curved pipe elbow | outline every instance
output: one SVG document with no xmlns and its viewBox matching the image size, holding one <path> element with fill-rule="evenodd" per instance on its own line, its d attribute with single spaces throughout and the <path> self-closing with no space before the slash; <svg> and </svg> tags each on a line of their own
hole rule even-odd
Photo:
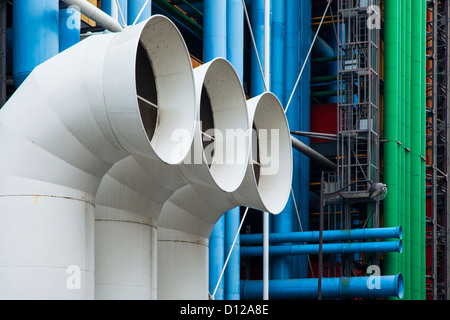
<svg viewBox="0 0 450 320">
<path fill-rule="evenodd" d="M 0 149 L 5 156 L 0 159 L 0 188 L 2 212 L 9 212 L 0 218 L 0 229 L 6 243 L 15 243 L 14 251 L 6 246 L 0 246 L 1 260 L 0 282 L 9 281 L 7 274 L 15 273 L 15 293 L 0 291 L 0 296 L 14 298 L 91 298 L 93 287 L 94 260 L 93 249 L 94 199 L 102 178 L 114 164 L 132 154 L 168 164 L 180 163 L 190 149 L 196 116 L 196 102 L 191 62 L 183 39 L 173 23 L 163 16 L 155 16 L 118 34 L 108 34 L 90 37 L 37 67 L 24 82 L 0 111 Z M 65 266 L 75 263 L 87 282 L 82 290 L 68 291 L 64 281 L 56 285 L 54 279 L 65 274 Z M 171 134 L 179 128 L 184 129 L 185 144 L 175 139 Z M 26 290 L 33 274 L 40 281 L 35 290 Z M 41 265 L 40 271 L 31 274 L 26 267 L 17 268 L 18 265 L 25 266 Z M 180 90 L 180 95 L 171 94 L 173 90 Z M 80 246 L 80 235 L 85 242 Z"/>
<path fill-rule="evenodd" d="M 225 192 L 217 188 L 205 186 L 204 184 L 193 183 L 184 187 L 173 194 L 163 207 L 158 225 L 167 228 L 175 228 L 180 231 L 192 232 L 208 238 L 214 225 L 226 211 L 238 206 L 246 206 L 276 214 L 282 210 L 287 202 L 290 192 L 290 185 L 292 177 L 292 149 L 288 124 L 282 106 L 276 97 L 271 93 L 267 92 L 246 102 L 249 116 L 249 125 L 252 129 L 248 135 L 251 147 L 244 178 L 237 189 L 232 192 Z M 185 223 L 181 225 L 175 221 L 181 217 L 188 221 L 201 220 L 206 227 L 202 230 L 198 231 L 198 223 Z"/>
</svg>

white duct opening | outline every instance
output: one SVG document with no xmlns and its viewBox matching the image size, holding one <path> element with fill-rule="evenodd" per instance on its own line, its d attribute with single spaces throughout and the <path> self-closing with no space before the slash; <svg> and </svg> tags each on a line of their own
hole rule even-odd
<svg viewBox="0 0 450 320">
<path fill-rule="evenodd" d="M 287 203 L 290 193 L 292 174 L 292 149 L 288 124 L 283 108 L 278 100 L 273 94 L 267 92 L 248 101 L 249 125 L 255 128 L 257 133 L 251 140 L 252 152 L 248 162 L 245 178 L 236 191 L 227 193 L 217 189 L 198 184 L 190 184 L 176 191 L 170 199 L 165 203 L 158 220 L 158 298 L 163 299 L 208 299 L 208 240 L 214 225 L 225 212 L 238 206 L 246 206 L 275 214 L 280 213 Z M 273 157 L 271 162 L 264 152 L 269 150 Z M 189 270 L 189 276 L 186 276 L 186 270 Z"/>
<path fill-rule="evenodd" d="M 234 154 L 228 153 L 227 146 L 232 145 L 234 136 L 211 140 L 209 134 L 217 138 L 225 130 L 245 132 L 249 130 L 245 97 L 236 72 L 229 62 L 223 59 L 216 59 L 194 70 L 195 86 L 195 94 L 197 102 L 195 128 L 193 139 L 183 139 L 183 130 L 177 132 L 181 135 L 175 135 L 177 141 L 191 148 L 189 153 L 180 165 L 168 165 L 163 162 L 137 156 L 130 156 L 115 164 L 103 179 L 96 197 L 95 221 L 96 253 L 96 299 L 155 299 L 160 297 L 156 284 L 157 260 L 156 221 L 165 202 L 179 189 L 193 182 L 218 190 L 235 190 L 241 183 L 245 173 L 249 152 L 249 142 L 246 135 L 241 145 L 235 144 Z M 221 155 L 230 159 L 229 164 L 220 160 Z M 207 220 L 218 219 L 216 213 Z M 190 278 L 190 270 L 186 270 L 185 276 Z M 214 129 L 212 133 L 205 129 Z M 207 156 L 209 150 L 212 157 Z"/>
<path fill-rule="evenodd" d="M 0 254 L 0 298 L 6 299 L 94 299 L 94 199 L 102 178 L 115 163 L 131 154 L 169 164 L 181 163 L 191 144 L 181 145 L 170 136 L 174 130 L 182 128 L 193 133 L 196 116 L 196 106 L 191 65 L 184 42 L 174 24 L 162 16 L 154 16 L 147 21 L 119 33 L 90 37 L 37 67 L 3 107 L 0 112 Z"/>
</svg>

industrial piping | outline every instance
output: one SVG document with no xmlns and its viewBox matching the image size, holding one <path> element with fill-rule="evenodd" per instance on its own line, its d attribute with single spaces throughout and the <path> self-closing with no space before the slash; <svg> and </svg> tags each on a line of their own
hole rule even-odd
<svg viewBox="0 0 450 320">
<path fill-rule="evenodd" d="M 323 244 L 323 254 L 339 254 L 368 253 L 402 252 L 402 244 L 400 239 L 396 241 L 374 242 L 339 243 L 331 243 Z M 308 255 L 315 255 L 319 254 L 319 244 L 301 244 L 299 245 L 286 245 L 270 246 L 269 251 L 271 256 Z M 263 248 L 260 246 L 253 246 L 249 247 L 241 247 L 241 255 L 244 256 L 251 257 L 262 256 L 263 252 Z"/>
<path fill-rule="evenodd" d="M 153 160 L 134 154 L 116 163 L 103 178 L 95 198 L 95 214 L 96 288 L 95 293 L 96 299 L 157 299 L 156 273 L 156 221 L 163 204 L 174 191 L 187 183 L 179 165 L 169 165 L 157 159 Z M 178 159 L 183 159 L 191 148 L 194 137 L 201 134 L 198 128 L 199 117 L 198 112 L 200 98 L 195 96 L 194 78 L 190 56 L 181 34 L 171 22 L 161 23 L 157 33 L 149 35 L 147 40 L 154 45 L 153 64 L 157 63 L 162 69 L 166 68 L 168 73 L 178 74 L 169 78 L 163 77 L 152 79 L 153 72 L 152 68 L 140 68 L 138 76 L 151 75 L 147 80 L 137 87 L 138 93 L 148 87 L 146 95 L 139 96 L 140 107 L 150 110 L 145 120 L 156 124 L 163 120 L 173 123 L 171 130 L 163 133 L 172 140 L 178 141 L 177 148 L 172 150 Z M 174 113 L 169 113 L 159 107 L 170 103 Z M 146 59 L 145 51 L 140 50 L 137 55 L 138 62 Z M 177 105 L 185 106 L 178 111 Z M 174 96 L 173 89 L 179 94 Z M 133 261 L 132 265 L 126 261 Z"/>
<path fill-rule="evenodd" d="M 173 24 L 165 17 L 153 16 L 150 20 L 117 34 L 108 34 L 88 38 L 40 65 L 34 70 L 0 111 L 0 149 L 3 155 L 0 161 L 0 283 L 0 296 L 5 299 L 92 299 L 94 295 L 94 198 L 104 174 L 117 162 L 131 154 L 173 164 L 181 162 L 189 149 L 181 150 L 178 142 L 171 139 L 171 133 L 180 126 L 179 116 L 192 108 L 195 100 L 171 94 L 174 86 L 193 86 L 191 78 L 180 82 L 180 63 L 172 59 L 170 64 L 162 63 L 175 51 L 167 46 L 164 30 Z M 158 103 L 159 124 L 148 120 L 152 110 L 140 100 L 149 93 L 144 84 L 155 80 L 160 91 L 166 93 Z M 154 79 L 147 73 L 140 74 L 140 70 L 148 70 L 153 67 Z M 137 59 L 138 52 L 142 53 L 143 59 Z M 177 147 L 180 153 L 173 152 Z"/>
<path fill-rule="evenodd" d="M 182 133 L 195 138 L 181 140 L 182 150 L 186 147 L 191 148 L 183 162 L 178 165 L 166 165 L 160 161 L 154 161 L 139 157 L 129 157 L 116 164 L 103 179 L 96 198 L 96 299 L 164 299 L 164 293 L 159 294 L 156 278 L 157 265 L 158 254 L 164 256 L 165 252 L 157 253 L 156 235 L 157 221 L 164 203 L 179 189 L 191 183 L 196 183 L 225 192 L 231 192 L 239 186 L 245 173 L 249 144 L 246 140 L 234 150 L 243 156 L 242 164 L 221 162 L 221 155 L 227 160 L 230 155 L 229 146 L 233 143 L 232 138 L 225 136 L 222 140 L 218 134 L 227 130 L 245 132 L 249 130 L 245 100 L 240 83 L 231 64 L 221 57 L 194 69 L 195 90 L 187 85 L 177 91 L 180 97 L 189 97 L 195 95 L 196 106 L 193 114 L 188 117 L 180 113 L 178 117 L 186 120 Z M 186 50 L 175 49 L 176 45 L 167 47 L 179 52 L 178 60 L 184 60 L 186 64 L 189 57 Z M 198 219 L 210 221 L 219 219 L 215 213 L 207 213 Z M 197 289 L 189 288 L 193 298 L 203 290 L 198 285 Z M 212 143 L 205 145 L 206 135 L 210 135 L 215 138 Z M 214 155 L 210 158 L 212 144 L 214 144 Z M 158 230 L 158 240 L 163 239 Z M 131 266 L 127 261 L 135 261 Z M 190 277 L 189 271 L 185 276 Z"/>
<path fill-rule="evenodd" d="M 367 299 L 374 298 L 393 297 L 402 298 L 404 291 L 404 284 L 402 274 L 398 274 L 393 276 L 377 276 L 346 278 L 322 278 L 322 299 L 338 299 L 361 298 Z M 318 294 L 318 279 L 309 278 L 311 279 L 270 280 L 269 293 L 272 300 L 316 299 Z M 243 300 L 257 300 L 262 298 L 262 281 L 256 280 L 248 280 L 246 281 L 241 281 L 241 295 Z"/>
<path fill-rule="evenodd" d="M 193 288 L 201 288 L 206 291 L 208 287 L 207 280 L 207 272 L 200 266 L 206 264 L 208 238 L 216 220 L 226 211 L 237 206 L 246 206 L 275 214 L 281 211 L 288 199 L 292 174 L 292 147 L 290 141 L 289 130 L 282 106 L 274 95 L 268 92 L 247 101 L 249 116 L 249 125 L 254 125 L 257 131 L 257 139 L 251 137 L 252 152 L 246 165 L 247 169 L 244 180 L 237 190 L 230 193 L 226 193 L 197 184 L 191 184 L 177 191 L 164 205 L 158 223 L 158 296 L 170 299 L 178 299 L 207 298 L 207 291 L 199 296 L 193 293 Z M 268 162 L 262 151 L 264 145 L 272 145 L 272 155 L 279 155 L 277 164 Z M 279 142 L 279 152 L 274 151 L 274 142 Z M 192 270 L 189 277 L 185 277 L 185 270 Z M 261 167 L 253 161 L 260 161 Z"/>
<path fill-rule="evenodd" d="M 361 240 L 384 239 L 395 238 L 402 239 L 402 229 L 400 226 L 395 228 L 385 228 L 365 229 L 343 230 L 327 230 L 323 231 L 323 241 L 340 241 Z M 306 231 L 304 232 L 299 232 L 275 234 L 270 234 L 269 239 L 270 243 L 308 242 L 315 242 L 319 241 L 319 231 Z M 263 234 L 242 234 L 240 238 L 242 245 L 250 245 L 261 244 L 263 240 Z"/>
</svg>

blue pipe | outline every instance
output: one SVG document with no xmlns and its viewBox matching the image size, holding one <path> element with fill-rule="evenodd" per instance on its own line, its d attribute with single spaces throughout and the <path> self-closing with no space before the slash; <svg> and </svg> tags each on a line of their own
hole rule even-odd
<svg viewBox="0 0 450 320">
<path fill-rule="evenodd" d="M 218 57 L 226 58 L 227 54 L 227 23 L 226 25 L 227 0 L 204 0 L 204 13 L 203 46 L 204 63 L 208 62 Z M 223 268 L 225 260 L 224 256 L 225 226 L 225 216 L 223 216 L 215 225 L 209 240 L 209 284 L 211 295 L 214 291 Z M 222 278 L 214 298 L 217 300 L 224 300 L 224 282 Z"/>
<path fill-rule="evenodd" d="M 264 73 L 264 0 L 252 0 L 249 13 L 254 37 L 261 65 Z M 252 43 L 251 58 L 251 79 L 250 92 L 252 97 L 258 96 L 264 92 L 264 86 L 263 77 L 261 74 L 261 70 L 253 44 Z"/>
<path fill-rule="evenodd" d="M 59 53 L 59 4 L 58 0 L 45 0 L 41 1 L 29 0 L 15 0 L 13 7 L 13 75 L 16 88 L 18 88 L 35 67 Z"/>
<path fill-rule="evenodd" d="M 59 10 L 59 51 L 61 52 L 72 46 L 80 41 L 81 15 L 79 11 L 71 7 Z"/>
<path fill-rule="evenodd" d="M 226 0 L 204 0 L 204 27 L 203 31 L 204 51 L 204 63 L 208 62 L 218 57 L 226 58 L 227 51 L 226 18 Z"/>
<path fill-rule="evenodd" d="M 402 251 L 402 243 L 400 239 L 396 241 L 374 242 L 342 243 L 329 243 L 323 244 L 323 255 L 338 254 L 369 253 L 400 252 Z M 301 245 L 293 245 L 285 246 L 287 245 L 269 246 L 269 253 L 271 256 L 304 255 L 315 255 L 319 254 L 319 244 L 303 244 Z M 241 247 L 241 256 L 252 257 L 262 256 L 263 252 L 263 247 L 259 246 L 255 247 Z"/>
<path fill-rule="evenodd" d="M 285 1 L 273 1 L 272 6 L 272 24 L 271 47 L 271 92 L 275 94 L 283 106 L 284 104 L 284 52 L 285 30 Z"/>
<path fill-rule="evenodd" d="M 331 57 L 329 58 L 336 56 L 336 54 L 333 48 L 323 39 L 319 36 L 317 36 L 312 52 L 313 55 L 317 57 Z"/>
<path fill-rule="evenodd" d="M 300 197 L 296 197 L 299 210 L 300 218 L 302 225 L 303 231 L 309 230 L 309 202 L 310 168 L 310 158 L 301 152 L 299 159 L 300 159 Z M 310 132 L 310 122 L 311 76 L 311 61 L 309 58 L 306 64 L 299 84 L 300 88 L 300 114 L 299 125 L 300 131 Z M 312 7 L 311 0 L 300 0 L 300 66 L 303 66 L 312 42 L 311 29 L 311 14 Z M 308 263 L 306 255 L 294 259 L 294 278 L 304 278 L 308 277 Z M 299 140 L 310 147 L 310 138 L 306 137 L 300 137 Z M 294 222 L 297 230 L 300 230 L 296 216 Z"/>
<path fill-rule="evenodd" d="M 290 97 L 300 70 L 299 51 L 299 40 L 300 0 L 284 0 L 285 13 L 284 64 L 284 101 L 286 105 Z M 296 216 L 294 202 L 293 198 L 291 194 L 286 206 L 280 214 L 272 218 L 272 233 L 286 233 L 293 232 L 293 221 Z M 292 278 L 292 257 L 287 256 L 285 257 L 278 257 L 272 259 L 271 268 L 272 279 L 288 279 Z M 291 101 L 290 106 L 286 114 L 290 128 L 300 128 L 299 89 L 297 88 Z M 299 204 L 300 196 L 300 152 L 293 149 L 293 169 L 292 186 L 297 204 Z"/>
<path fill-rule="evenodd" d="M 348 230 L 327 230 L 323 232 L 323 241 L 339 241 L 360 240 L 383 239 L 393 239 L 395 238 L 402 239 L 402 229 L 400 225 L 399 227 L 385 228 L 362 229 Z M 319 242 L 319 231 L 308 231 L 306 232 L 299 232 L 270 234 L 269 239 L 271 243 L 308 242 Z M 263 238 L 263 234 L 242 234 L 240 238 L 241 245 L 255 245 L 262 244 Z"/>
<path fill-rule="evenodd" d="M 227 256 L 232 248 L 233 249 L 224 274 L 224 300 L 240 300 L 240 241 L 238 236 L 234 248 L 232 246 L 235 237 L 238 232 L 240 223 L 240 208 L 238 207 L 225 213 L 225 255 Z M 241 81 L 243 85 L 244 71 L 244 9 L 241 0 L 227 0 L 227 52 L 227 59 L 234 67 Z"/>
<path fill-rule="evenodd" d="M 402 274 L 398 274 L 393 276 L 377 276 L 346 278 L 322 278 L 322 299 L 340 299 L 361 298 L 365 299 L 389 297 L 395 297 L 402 298 L 404 291 L 404 284 Z M 271 300 L 287 300 L 310 299 L 316 299 L 318 294 L 318 279 L 311 279 L 271 280 L 269 284 L 269 295 Z M 249 280 L 247 281 L 241 281 L 241 296 L 243 300 L 262 300 L 262 290 L 263 284 L 261 280 Z"/>
<path fill-rule="evenodd" d="M 139 13 L 143 7 L 146 1 L 147 0 L 128 0 L 127 11 L 128 12 L 127 16 L 127 20 L 129 25 L 132 25 L 136 19 Z M 152 5 L 151 0 L 150 0 L 144 9 L 140 17 L 137 21 L 136 24 L 137 24 L 151 17 L 152 11 L 151 9 Z"/>
<path fill-rule="evenodd" d="M 101 10 L 108 14 L 108 15 L 112 15 L 112 5 L 115 4 L 115 0 L 102 0 L 101 3 L 101 7 L 100 5 Z M 118 0 L 123 16 L 123 18 L 125 22 L 125 24 L 128 24 L 127 20 L 128 16 L 128 4 L 127 0 Z M 123 25 L 122 17 L 118 9 L 118 14 L 117 18 L 120 25 Z"/>
</svg>

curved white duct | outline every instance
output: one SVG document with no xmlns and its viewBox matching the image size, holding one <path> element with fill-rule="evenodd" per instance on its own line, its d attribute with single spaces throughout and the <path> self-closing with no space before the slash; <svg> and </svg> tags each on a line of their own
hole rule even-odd
<svg viewBox="0 0 450 320">
<path fill-rule="evenodd" d="M 245 178 L 237 190 L 229 193 L 197 184 L 190 184 L 177 191 L 165 204 L 158 220 L 158 299 L 208 299 L 208 239 L 215 224 L 223 213 L 238 206 L 246 206 L 276 214 L 280 213 L 286 204 L 289 197 L 292 177 L 292 151 L 289 127 L 282 107 L 279 101 L 272 93 L 267 92 L 247 101 L 250 125 L 256 129 L 257 135 L 251 135 L 251 154 L 247 167 Z"/>
<path fill-rule="evenodd" d="M 116 162 L 132 154 L 172 164 L 181 162 L 189 148 L 183 150 L 170 136 L 176 128 L 191 127 L 195 119 L 195 100 L 191 61 L 177 52 L 186 52 L 185 45 L 172 22 L 162 16 L 154 17 L 120 33 L 90 37 L 37 67 L 30 75 L 0 111 L 0 239 L 0 298 L 5 299 L 90 299 L 94 297 L 94 197 L 103 176 Z M 157 113 L 141 99 L 151 100 L 155 87 L 158 92 Z M 171 152 L 176 147 L 179 153 Z M 184 94 L 175 95 L 177 91 Z"/>
<path fill-rule="evenodd" d="M 103 179 L 95 200 L 96 278 L 96 299 L 157 299 L 156 272 L 157 267 L 156 258 L 156 221 L 164 204 L 175 191 L 190 183 L 194 183 L 218 190 L 235 191 L 243 180 L 249 155 L 249 142 L 246 134 L 249 130 L 245 96 L 237 74 L 231 64 L 224 59 L 219 58 L 194 69 L 197 120 L 192 144 L 190 139 L 183 139 L 186 129 L 174 133 L 174 138 L 179 139 L 183 150 L 186 145 L 192 149 L 181 165 L 170 166 L 159 161 L 137 156 L 130 156 L 115 164 Z M 243 133 L 242 144 L 238 145 L 233 136 L 219 135 L 227 131 Z M 236 146 L 234 155 L 227 149 L 234 141 Z M 210 134 L 216 138 L 213 145 L 208 137 Z M 228 162 L 220 160 L 222 155 L 229 158 Z M 212 159 L 208 156 L 213 146 L 214 152 Z M 174 90 L 173 95 L 183 94 Z M 215 215 L 207 219 L 216 220 Z M 184 276 L 189 277 L 189 269 Z"/>
</svg>

